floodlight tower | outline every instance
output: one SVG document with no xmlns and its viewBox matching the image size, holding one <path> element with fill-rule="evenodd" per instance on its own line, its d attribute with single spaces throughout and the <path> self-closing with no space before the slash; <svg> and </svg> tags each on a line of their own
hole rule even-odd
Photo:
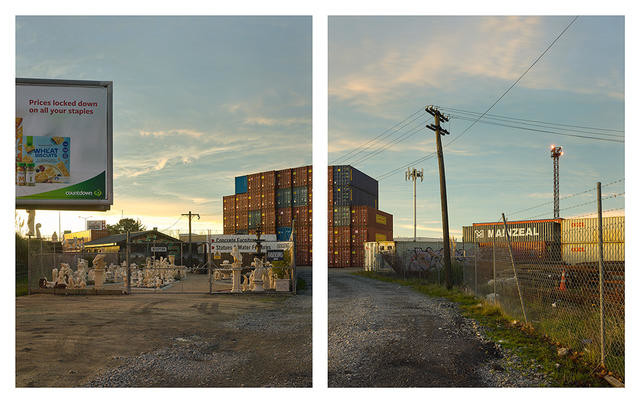
<svg viewBox="0 0 640 403">
<path fill-rule="evenodd" d="M 419 172 L 416 168 L 410 169 L 408 168 L 407 172 L 405 172 L 405 180 L 413 180 L 413 197 L 414 215 L 413 213 L 414 221 L 414 243 L 417 239 L 416 234 L 416 186 L 417 178 L 420 178 L 421 182 L 423 181 L 423 168 Z"/>
<path fill-rule="evenodd" d="M 559 157 L 563 155 L 563 151 L 561 146 L 551 145 L 551 158 L 553 159 L 554 181 L 554 218 L 559 218 L 559 209 L 560 211 L 559 202 Z"/>
</svg>

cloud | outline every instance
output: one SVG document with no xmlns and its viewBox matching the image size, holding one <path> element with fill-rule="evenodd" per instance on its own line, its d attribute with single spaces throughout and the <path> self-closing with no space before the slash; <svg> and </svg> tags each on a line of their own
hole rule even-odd
<svg viewBox="0 0 640 403">
<path fill-rule="evenodd" d="M 156 137 L 179 136 L 185 136 L 199 138 L 205 133 L 190 129 L 172 129 L 170 130 L 163 130 L 155 131 L 139 130 L 139 134 L 143 137 L 147 137 L 149 136 Z"/>
<path fill-rule="evenodd" d="M 304 124 L 310 125 L 311 123 L 307 118 L 286 118 L 282 119 L 276 118 L 261 117 L 255 116 L 257 117 L 248 117 L 244 119 L 244 124 L 250 125 L 269 126 L 286 126 Z"/>
</svg>

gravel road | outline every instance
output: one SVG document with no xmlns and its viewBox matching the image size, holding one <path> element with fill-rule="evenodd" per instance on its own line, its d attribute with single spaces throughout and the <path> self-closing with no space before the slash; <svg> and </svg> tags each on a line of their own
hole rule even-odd
<svg viewBox="0 0 640 403">
<path fill-rule="evenodd" d="M 475 321 L 463 317 L 454 303 L 438 298 L 431 298 L 400 285 L 363 278 L 344 270 L 329 270 L 329 387 L 484 387 L 537 386 L 546 383 L 544 376 L 538 373 L 535 363 L 524 365 L 518 357 L 485 337 Z"/>
<path fill-rule="evenodd" d="M 307 290 L 294 296 L 260 296 L 185 294 L 135 294 L 127 296 L 73 296 L 35 295 L 16 298 L 16 386 L 59 387 L 85 386 L 96 387 L 241 387 L 308 387 L 312 386 L 311 309 L 311 291 Z M 301 268 L 303 274 L 311 268 Z"/>
</svg>

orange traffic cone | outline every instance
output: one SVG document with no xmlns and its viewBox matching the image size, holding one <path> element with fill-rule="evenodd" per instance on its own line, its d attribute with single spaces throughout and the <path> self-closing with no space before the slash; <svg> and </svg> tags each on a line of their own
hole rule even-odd
<svg viewBox="0 0 640 403">
<path fill-rule="evenodd" d="M 561 291 L 566 291 L 566 285 L 565 270 L 563 269 L 560 282 L 559 289 Z"/>
</svg>

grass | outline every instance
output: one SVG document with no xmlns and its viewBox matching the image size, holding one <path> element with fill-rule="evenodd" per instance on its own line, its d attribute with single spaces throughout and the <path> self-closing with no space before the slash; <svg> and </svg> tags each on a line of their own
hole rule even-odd
<svg viewBox="0 0 640 403">
<path fill-rule="evenodd" d="M 28 278 L 25 277 L 21 278 L 16 278 L 16 297 L 26 295 L 28 294 L 28 284 L 27 279 Z"/>
<path fill-rule="evenodd" d="M 426 295 L 444 298 L 456 303 L 464 316 L 473 319 L 483 327 L 487 336 L 493 341 L 512 351 L 520 357 L 525 364 L 533 361 L 542 367 L 540 371 L 545 373 L 551 381 L 551 386 L 562 387 L 593 386 L 608 386 L 607 382 L 602 379 L 597 372 L 597 368 L 588 365 L 581 352 L 571 352 L 563 357 L 558 357 L 557 350 L 562 346 L 543 334 L 537 332 L 506 314 L 500 307 L 489 303 L 454 287 L 450 291 L 445 287 L 435 284 L 430 284 L 422 279 L 401 279 L 394 273 L 368 272 L 357 272 L 356 275 L 372 279 L 404 285 Z"/>
<path fill-rule="evenodd" d="M 301 291 L 306 289 L 307 288 L 307 284 L 305 280 L 302 278 L 298 277 L 297 279 L 296 286 L 296 291 Z"/>
</svg>

